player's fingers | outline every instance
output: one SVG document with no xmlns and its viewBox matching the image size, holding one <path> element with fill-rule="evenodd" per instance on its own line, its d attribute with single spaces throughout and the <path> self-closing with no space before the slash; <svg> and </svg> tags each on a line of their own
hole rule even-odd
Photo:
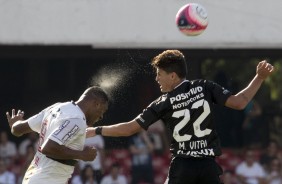
<svg viewBox="0 0 282 184">
<path fill-rule="evenodd" d="M 24 115 L 24 111 L 18 110 L 17 115 L 18 116 L 23 116 Z"/>
<path fill-rule="evenodd" d="M 86 138 L 87 138 L 95 136 L 95 128 L 91 127 L 88 127 L 86 130 Z"/>
<path fill-rule="evenodd" d="M 12 112 L 11 117 L 14 117 L 15 115 L 15 109 L 12 109 Z"/>
<path fill-rule="evenodd" d="M 18 115 L 18 117 L 19 115 L 22 119 L 24 115 L 24 111 L 20 111 Z"/>
<path fill-rule="evenodd" d="M 265 67 L 268 71 L 272 71 L 273 70 L 273 66 L 269 63 L 267 63 Z"/>
<path fill-rule="evenodd" d="M 9 113 L 10 112 L 6 112 L 6 116 L 8 120 L 9 121 L 10 121 L 11 117 Z"/>
<path fill-rule="evenodd" d="M 267 61 L 265 60 L 264 60 L 260 62 L 258 67 L 261 68 L 265 67 L 267 65 Z"/>
</svg>

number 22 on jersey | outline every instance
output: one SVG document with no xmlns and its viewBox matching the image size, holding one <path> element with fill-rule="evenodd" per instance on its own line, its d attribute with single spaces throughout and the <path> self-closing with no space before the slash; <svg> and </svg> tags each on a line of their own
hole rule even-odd
<svg viewBox="0 0 282 184">
<path fill-rule="evenodd" d="M 191 109 L 196 109 L 203 106 L 203 111 L 199 117 L 193 122 L 193 127 L 195 136 L 198 137 L 202 137 L 210 134 L 212 130 L 207 128 L 205 130 L 201 130 L 200 127 L 201 124 L 210 113 L 210 107 L 207 101 L 203 99 L 193 103 Z M 180 130 L 186 126 L 189 122 L 191 117 L 190 118 L 190 113 L 189 109 L 182 109 L 184 110 L 180 110 L 173 113 L 172 116 L 173 117 L 177 118 L 184 117 L 174 128 L 173 132 L 173 136 L 176 141 L 179 142 L 189 141 L 192 137 L 192 135 L 187 134 L 181 135 L 179 134 Z"/>
</svg>

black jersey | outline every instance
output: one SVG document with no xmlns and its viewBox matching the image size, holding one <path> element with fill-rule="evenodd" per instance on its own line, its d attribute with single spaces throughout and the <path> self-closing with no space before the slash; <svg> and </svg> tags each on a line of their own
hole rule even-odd
<svg viewBox="0 0 282 184">
<path fill-rule="evenodd" d="M 170 149 L 174 157 L 214 157 L 221 154 L 219 139 L 215 129 L 215 125 L 212 116 L 214 104 L 224 105 L 227 99 L 231 94 L 230 92 L 214 82 L 205 80 L 197 80 L 191 81 L 185 80 L 172 91 L 161 96 L 147 107 L 136 119 L 142 128 L 147 130 L 150 125 L 160 119 L 164 122 L 171 134 L 171 144 Z"/>
</svg>

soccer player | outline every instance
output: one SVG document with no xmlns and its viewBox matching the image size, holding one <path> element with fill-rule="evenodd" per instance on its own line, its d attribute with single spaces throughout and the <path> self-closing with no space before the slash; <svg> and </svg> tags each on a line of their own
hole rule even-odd
<svg viewBox="0 0 282 184">
<path fill-rule="evenodd" d="M 212 118 L 214 104 L 224 105 L 230 108 L 240 110 L 244 108 L 254 96 L 266 78 L 274 71 L 274 67 L 266 61 L 262 61 L 258 63 L 255 76 L 248 86 L 235 95 L 214 82 L 202 79 L 190 81 L 186 79 L 187 69 L 184 55 L 179 50 L 167 50 L 154 57 L 151 64 L 156 70 L 156 80 L 160 86 L 160 89 L 164 94 L 154 101 L 139 115 L 131 121 L 108 126 L 104 126 L 87 129 L 87 136 L 94 136 L 98 134 L 105 136 L 129 136 L 144 129 L 147 130 L 150 125 L 160 119 L 164 122 L 170 133 L 172 159 L 166 183 L 171 184 L 220 184 L 219 174 L 222 174 L 222 170 L 215 161 L 215 157 L 221 154 L 219 139 L 215 129 L 215 123 Z"/>
<path fill-rule="evenodd" d="M 7 111 L 6 115 L 13 135 L 18 136 L 34 131 L 39 133 L 39 147 L 32 162 L 27 170 L 23 179 L 23 184 L 65 184 L 71 176 L 78 158 L 85 161 L 91 161 L 95 159 L 96 155 L 96 149 L 92 147 L 84 147 L 87 126 L 92 126 L 94 123 L 103 118 L 103 114 L 107 111 L 109 98 L 106 93 L 100 88 L 96 86 L 92 86 L 86 90 L 76 102 L 71 101 L 62 103 L 57 103 L 43 110 L 39 113 L 26 120 L 23 119 L 23 111 L 19 110 L 16 112 L 13 108 L 11 115 Z"/>
</svg>

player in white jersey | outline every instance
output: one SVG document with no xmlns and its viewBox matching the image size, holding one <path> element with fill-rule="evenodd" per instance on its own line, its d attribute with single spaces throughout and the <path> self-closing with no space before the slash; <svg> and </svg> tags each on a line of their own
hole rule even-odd
<svg viewBox="0 0 282 184">
<path fill-rule="evenodd" d="M 23 181 L 24 184 L 62 184 L 67 183 L 69 178 L 70 178 L 78 159 L 86 161 L 91 161 L 95 159 L 97 153 L 95 148 L 84 146 L 86 135 L 86 128 L 93 125 L 96 122 L 102 118 L 108 107 L 108 102 L 109 100 L 105 92 L 100 88 L 95 86 L 88 88 L 76 102 L 57 103 L 47 108 L 26 120 L 23 119 L 23 111 L 19 110 L 16 115 L 14 108 L 12 114 L 6 113 L 9 124 L 13 135 L 18 136 L 34 131 L 39 133 L 39 147 L 32 162 L 26 172 Z"/>
</svg>

